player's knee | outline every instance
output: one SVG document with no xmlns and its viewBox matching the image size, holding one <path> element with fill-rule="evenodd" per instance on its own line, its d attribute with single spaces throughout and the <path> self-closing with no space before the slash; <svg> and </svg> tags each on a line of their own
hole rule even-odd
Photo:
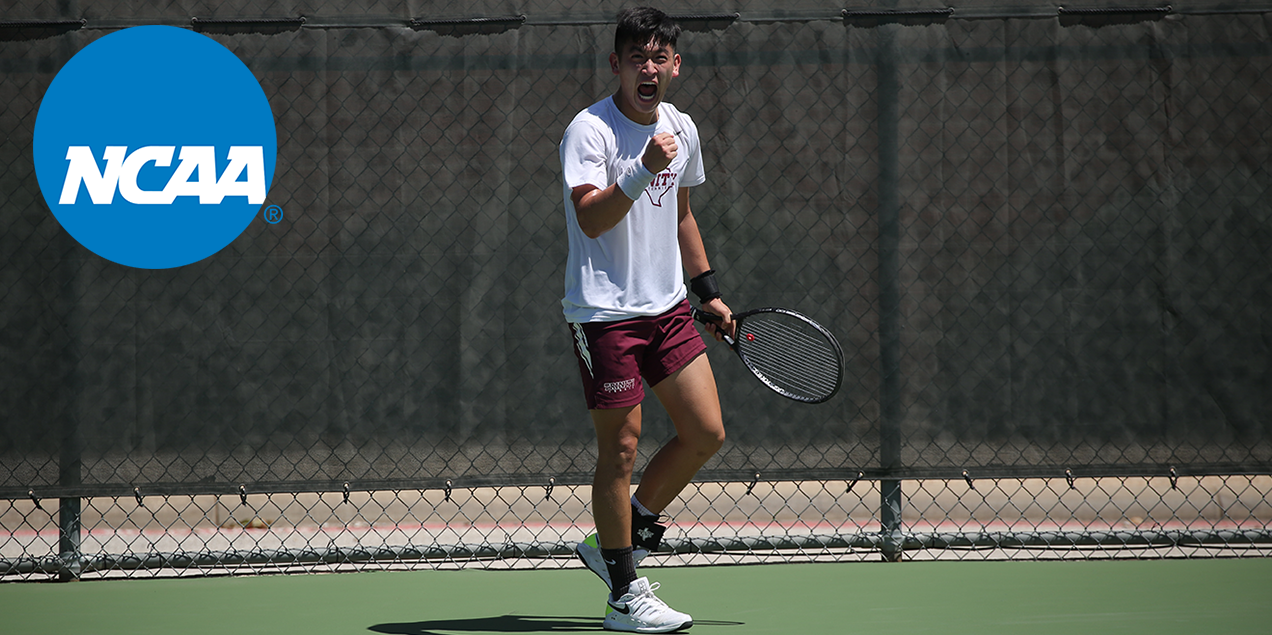
<svg viewBox="0 0 1272 635">
<path fill-rule="evenodd" d="M 634 466 L 638 455 L 638 437 L 623 439 L 618 445 L 617 450 L 617 457 L 623 465 L 627 466 L 629 470 Z"/>
<path fill-rule="evenodd" d="M 711 437 L 711 444 L 710 442 L 711 454 L 713 455 L 721 449 L 725 441 L 726 435 L 724 428 L 721 427 L 714 431 Z"/>
<path fill-rule="evenodd" d="M 630 473 L 633 469 L 638 455 L 638 436 L 624 436 L 615 440 L 606 448 L 602 450 L 598 459 L 598 464 L 604 464 L 614 469 Z"/>
<path fill-rule="evenodd" d="M 721 449 L 725 440 L 725 432 L 722 426 L 710 429 L 705 429 L 693 435 L 688 441 L 696 454 L 707 457 L 712 456 Z"/>
</svg>

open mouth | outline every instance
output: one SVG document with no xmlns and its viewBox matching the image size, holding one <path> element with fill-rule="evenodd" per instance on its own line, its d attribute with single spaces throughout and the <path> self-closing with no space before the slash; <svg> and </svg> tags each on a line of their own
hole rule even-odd
<svg viewBox="0 0 1272 635">
<path fill-rule="evenodd" d="M 638 85 L 637 90 L 638 95 L 644 100 L 651 100 L 657 95 L 657 85 L 652 82 L 643 82 Z"/>
</svg>

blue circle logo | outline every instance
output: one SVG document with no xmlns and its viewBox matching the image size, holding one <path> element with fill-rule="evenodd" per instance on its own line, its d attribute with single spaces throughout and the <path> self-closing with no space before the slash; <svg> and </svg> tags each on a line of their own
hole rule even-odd
<svg viewBox="0 0 1272 635">
<path fill-rule="evenodd" d="M 207 36 L 171 26 L 146 26 L 126 29 L 101 38 L 78 52 L 56 75 L 39 108 L 34 133 L 34 163 L 41 192 L 59 223 L 84 247 L 113 262 L 143 269 L 165 269 L 197 262 L 221 250 L 241 234 L 263 206 L 273 176 L 277 152 L 275 123 L 270 106 L 258 81 L 234 54 Z"/>
</svg>

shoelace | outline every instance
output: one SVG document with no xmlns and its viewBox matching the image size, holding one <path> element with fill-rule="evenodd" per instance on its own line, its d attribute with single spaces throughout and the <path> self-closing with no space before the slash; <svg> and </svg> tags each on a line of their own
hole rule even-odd
<svg viewBox="0 0 1272 635">
<path fill-rule="evenodd" d="M 638 616 L 642 616 L 654 611 L 660 611 L 664 609 L 669 609 L 668 605 L 653 593 L 661 586 L 659 582 L 652 582 L 644 593 L 634 598 L 632 603 L 637 605 L 634 612 Z M 643 598 L 644 602 L 636 602 Z"/>
</svg>

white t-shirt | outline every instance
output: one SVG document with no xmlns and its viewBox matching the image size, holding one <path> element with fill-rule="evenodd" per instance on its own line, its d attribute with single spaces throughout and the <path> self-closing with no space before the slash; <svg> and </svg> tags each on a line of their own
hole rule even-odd
<svg viewBox="0 0 1272 635">
<path fill-rule="evenodd" d="M 612 98 L 607 98 L 579 113 L 567 128 L 560 146 L 569 247 L 562 304 L 567 322 L 575 323 L 611 321 L 665 313 L 686 297 L 678 235 L 678 188 L 701 185 L 705 180 L 698 130 L 690 117 L 667 103 L 660 103 L 656 124 L 640 125 L 619 112 Z M 660 132 L 675 133 L 678 150 L 676 158 L 654 180 L 619 223 L 596 239 L 588 238 L 580 228 L 571 196 L 573 188 L 587 183 L 603 189 L 615 183 L 622 171 L 639 162 L 651 137 Z"/>
</svg>

